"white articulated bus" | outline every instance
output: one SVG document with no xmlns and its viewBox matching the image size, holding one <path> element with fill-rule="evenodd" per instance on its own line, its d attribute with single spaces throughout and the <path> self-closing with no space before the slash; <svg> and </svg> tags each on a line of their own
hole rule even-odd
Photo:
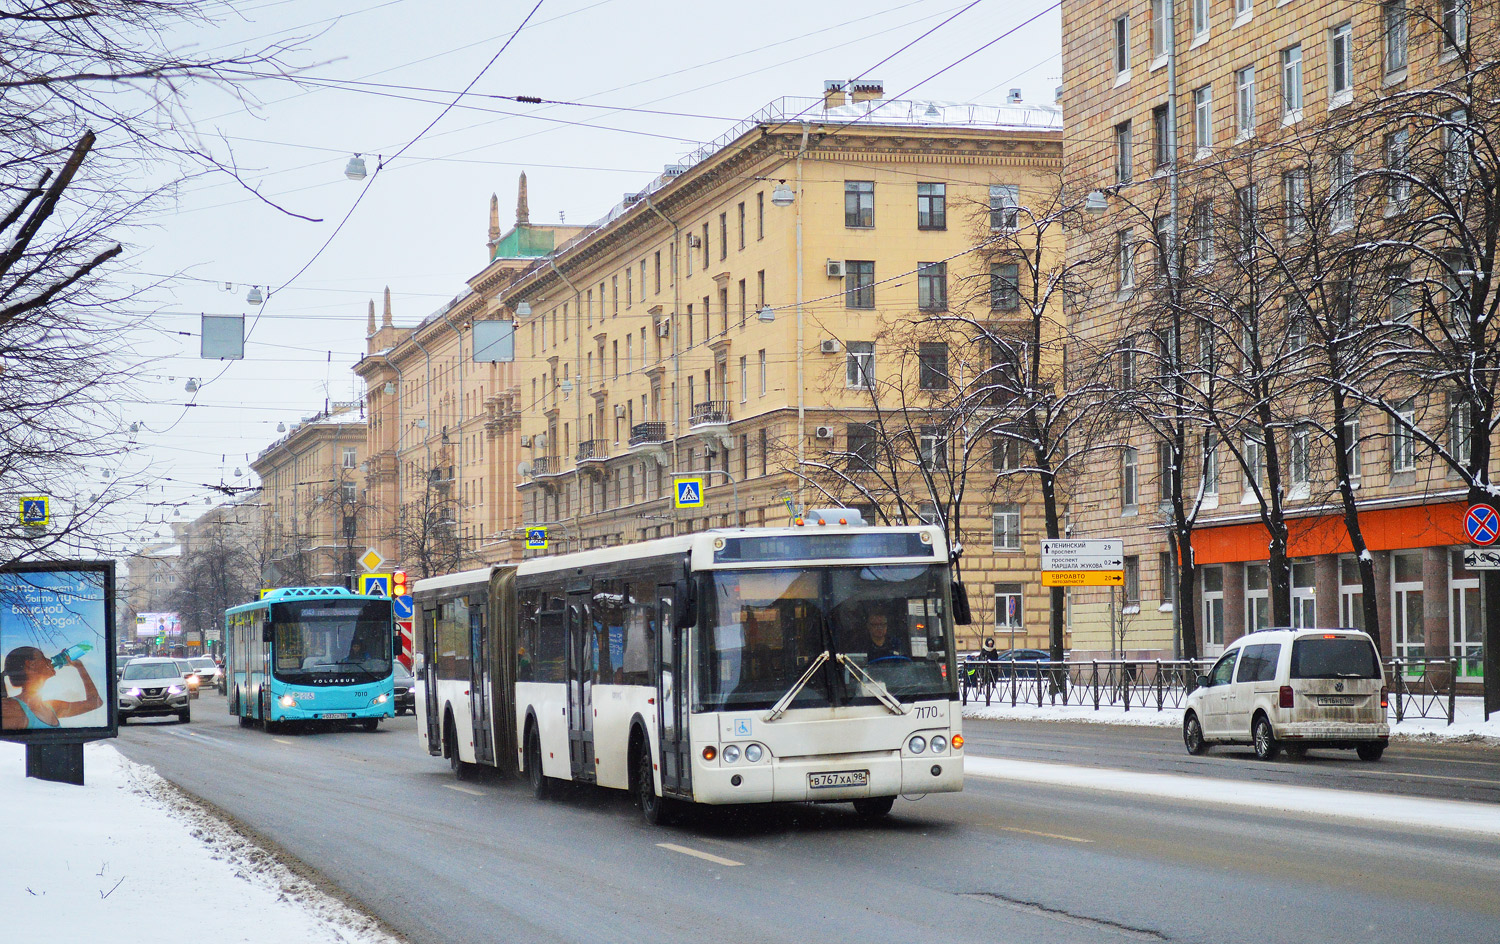
<svg viewBox="0 0 1500 944">
<path fill-rule="evenodd" d="M 967 619 L 962 588 L 953 586 L 943 532 L 937 527 L 880 528 L 825 526 L 713 531 L 492 567 L 423 580 L 414 584 L 419 732 L 431 754 L 447 757 L 460 777 L 483 764 L 525 774 L 538 797 L 566 779 L 633 791 L 647 819 L 657 823 L 681 803 L 726 804 L 792 801 L 850 801 L 864 815 L 883 815 L 897 796 L 959 791 L 963 783 L 962 741 L 954 647 L 954 608 Z"/>
</svg>

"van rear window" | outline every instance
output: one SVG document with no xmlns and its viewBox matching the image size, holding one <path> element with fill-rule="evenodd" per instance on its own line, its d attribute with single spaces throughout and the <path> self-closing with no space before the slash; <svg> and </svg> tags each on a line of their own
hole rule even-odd
<svg viewBox="0 0 1500 944">
<path fill-rule="evenodd" d="M 1314 679 L 1329 678 L 1352 678 L 1373 679 L 1382 678 L 1377 655 L 1371 643 L 1361 637 L 1339 637 L 1335 638 L 1300 638 L 1293 642 L 1290 674 L 1292 678 Z"/>
</svg>

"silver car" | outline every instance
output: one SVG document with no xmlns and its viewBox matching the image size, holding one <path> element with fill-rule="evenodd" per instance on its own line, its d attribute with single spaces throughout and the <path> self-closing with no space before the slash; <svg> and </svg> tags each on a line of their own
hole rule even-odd
<svg viewBox="0 0 1500 944">
<path fill-rule="evenodd" d="M 124 725 L 130 718 L 175 714 L 181 723 L 188 723 L 191 719 L 188 684 L 180 669 L 178 660 L 166 658 L 145 658 L 133 660 L 124 667 L 119 680 L 118 705 L 119 724 Z"/>
</svg>

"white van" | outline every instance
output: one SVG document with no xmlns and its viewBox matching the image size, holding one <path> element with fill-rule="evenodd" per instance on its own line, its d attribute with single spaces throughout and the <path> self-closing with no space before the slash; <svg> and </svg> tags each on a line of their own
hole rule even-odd
<svg viewBox="0 0 1500 944">
<path fill-rule="evenodd" d="M 1389 727 L 1386 721 L 1387 694 L 1379 655 L 1368 635 L 1356 629 L 1273 629 L 1257 631 L 1233 642 L 1187 698 L 1183 722 L 1184 743 L 1190 754 L 1203 754 L 1211 744 L 1252 744 L 1258 759 L 1273 760 L 1282 748 L 1299 758 L 1311 747 L 1354 749 L 1362 760 L 1378 761 L 1389 741 Z"/>
</svg>

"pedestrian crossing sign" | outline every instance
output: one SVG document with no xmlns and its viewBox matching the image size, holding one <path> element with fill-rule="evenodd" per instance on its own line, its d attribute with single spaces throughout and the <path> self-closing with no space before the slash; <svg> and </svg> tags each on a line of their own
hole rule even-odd
<svg viewBox="0 0 1500 944">
<path fill-rule="evenodd" d="M 675 490 L 675 508 L 687 508 L 702 507 L 704 503 L 704 479 L 699 477 L 679 478 L 674 480 Z"/>
<path fill-rule="evenodd" d="M 45 496 L 20 498 L 20 517 L 22 526 L 43 526 L 49 523 L 49 498 Z"/>
<path fill-rule="evenodd" d="M 359 576 L 358 591 L 359 595 L 376 596 L 389 596 L 391 574 L 365 574 Z"/>
<path fill-rule="evenodd" d="M 526 548 L 534 550 L 545 549 L 548 547 L 548 540 L 547 529 L 544 527 L 532 527 L 527 529 Z"/>
</svg>

